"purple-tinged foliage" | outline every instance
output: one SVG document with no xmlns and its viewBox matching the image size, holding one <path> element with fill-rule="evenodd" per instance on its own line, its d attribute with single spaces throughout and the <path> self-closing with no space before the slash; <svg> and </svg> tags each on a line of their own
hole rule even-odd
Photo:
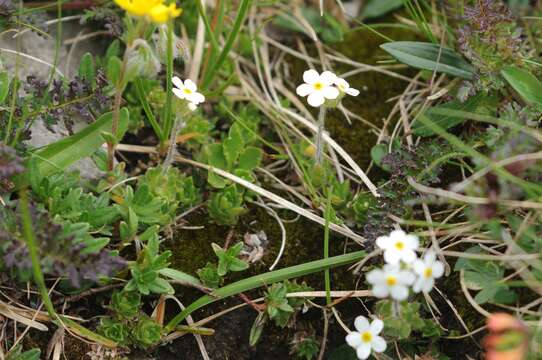
<svg viewBox="0 0 542 360">
<path fill-rule="evenodd" d="M 0 144 L 0 184 L 9 181 L 12 176 L 22 173 L 25 169 L 22 163 L 22 159 L 16 153 L 15 149 L 1 143 Z"/>
</svg>

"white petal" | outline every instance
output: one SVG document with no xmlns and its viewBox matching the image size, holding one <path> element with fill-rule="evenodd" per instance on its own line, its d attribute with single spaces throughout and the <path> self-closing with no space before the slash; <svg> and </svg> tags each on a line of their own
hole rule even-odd
<svg viewBox="0 0 542 360">
<path fill-rule="evenodd" d="M 378 335 L 382 330 L 384 326 L 384 324 L 382 320 L 378 319 L 375 319 L 371 322 L 370 327 L 371 333 L 374 335 Z"/>
<path fill-rule="evenodd" d="M 415 250 L 417 250 L 419 246 L 419 240 L 417 236 L 408 234 L 410 235 L 408 235 L 405 236 L 405 245 L 409 248 Z"/>
<path fill-rule="evenodd" d="M 184 83 L 184 85 L 185 87 L 193 92 L 197 91 L 197 86 L 192 80 L 188 79 L 186 79 Z"/>
<path fill-rule="evenodd" d="M 321 92 L 313 92 L 308 96 L 307 100 L 308 104 L 312 106 L 313 107 L 318 107 L 322 105 L 325 101 L 325 99 Z"/>
<path fill-rule="evenodd" d="M 358 89 L 348 87 L 348 88 L 345 89 L 345 93 L 347 93 L 349 95 L 353 96 L 357 96 L 361 93 L 360 92 Z"/>
<path fill-rule="evenodd" d="M 332 85 L 335 81 L 337 77 L 335 74 L 329 71 L 325 71 L 320 75 L 320 79 L 324 85 Z"/>
<path fill-rule="evenodd" d="M 381 236 L 376 239 L 376 244 L 379 248 L 383 249 L 387 249 L 388 248 L 390 244 L 390 240 L 388 236 Z"/>
<path fill-rule="evenodd" d="M 385 280 L 385 275 L 383 271 L 379 269 L 375 269 L 366 274 L 366 278 L 367 282 L 371 284 L 383 283 Z"/>
<path fill-rule="evenodd" d="M 425 293 L 429 293 L 432 289 L 434 285 L 434 279 L 432 278 L 427 278 L 424 283 L 422 289 L 423 292 Z"/>
<path fill-rule="evenodd" d="M 412 267 L 415 273 L 423 276 L 426 268 L 426 265 L 424 261 L 417 259 L 412 265 Z"/>
<path fill-rule="evenodd" d="M 367 343 L 363 343 L 363 344 L 358 347 L 357 346 L 356 352 L 358 359 L 363 360 L 367 359 L 370 356 L 371 352 L 371 345 Z"/>
<path fill-rule="evenodd" d="M 297 95 L 304 97 L 308 95 L 312 92 L 313 92 L 313 87 L 308 84 L 305 83 L 298 86 L 296 90 Z"/>
<path fill-rule="evenodd" d="M 195 111 L 197 109 L 197 105 L 195 103 L 189 102 L 188 103 L 188 107 L 191 111 Z"/>
<path fill-rule="evenodd" d="M 196 92 L 191 93 L 193 94 L 188 94 L 186 98 L 187 100 L 196 104 L 197 104 L 201 103 L 205 101 L 205 97 L 200 93 Z"/>
<path fill-rule="evenodd" d="M 416 260 L 417 258 L 417 256 L 415 252 L 411 250 L 404 250 L 403 249 L 401 258 L 405 263 L 410 264 Z"/>
<path fill-rule="evenodd" d="M 308 84 L 312 84 L 320 79 L 320 77 L 317 71 L 313 69 L 312 69 L 305 71 L 303 74 L 303 78 L 304 82 Z"/>
<path fill-rule="evenodd" d="M 416 280 L 416 281 L 413 285 L 413 290 L 415 293 L 419 293 L 422 289 L 424 284 L 424 279 L 425 278 L 421 277 Z"/>
<path fill-rule="evenodd" d="M 173 93 L 179 98 L 181 99 L 185 99 L 186 98 L 185 94 L 186 96 L 185 92 L 177 88 L 172 88 Z"/>
<path fill-rule="evenodd" d="M 394 243 L 398 240 L 404 241 L 404 240 L 406 233 L 402 230 L 394 230 L 390 233 L 389 237 L 395 241 L 393 241 Z"/>
<path fill-rule="evenodd" d="M 430 250 L 426 252 L 424 256 L 424 260 L 427 264 L 431 264 L 435 262 L 436 258 L 436 253 L 432 250 Z"/>
<path fill-rule="evenodd" d="M 390 293 L 392 298 L 396 300 L 401 301 L 407 299 L 408 295 L 408 289 L 406 286 L 396 285 L 392 287 L 391 286 Z"/>
<path fill-rule="evenodd" d="M 172 79 L 172 83 L 177 87 L 182 89 L 183 87 L 184 89 L 184 85 L 182 81 L 179 77 L 175 76 Z"/>
<path fill-rule="evenodd" d="M 347 335 L 345 339 L 348 345 L 352 347 L 356 348 L 361 345 L 362 341 L 361 336 L 361 334 L 357 332 L 352 332 L 348 334 Z"/>
<path fill-rule="evenodd" d="M 337 77 L 335 80 L 334 84 L 338 86 L 340 88 L 346 90 L 348 87 L 349 89 L 349 84 L 345 79 Z"/>
<path fill-rule="evenodd" d="M 387 345 L 385 341 L 382 337 L 378 336 L 375 336 L 372 341 L 371 344 L 372 350 L 378 353 L 384 352 L 386 349 Z"/>
<path fill-rule="evenodd" d="M 404 270 L 402 271 L 400 271 L 397 277 L 397 281 L 402 284 L 406 285 L 410 285 L 414 283 L 416 277 L 415 276 L 412 272 Z"/>
<path fill-rule="evenodd" d="M 339 95 L 340 94 L 338 89 L 332 86 L 327 86 L 329 87 L 324 88 L 323 93 L 324 97 L 331 100 L 336 99 Z"/>
<path fill-rule="evenodd" d="M 432 274 L 433 278 L 437 278 L 441 277 L 444 273 L 444 266 L 442 262 L 438 261 L 437 261 L 433 264 L 432 269 Z"/>
<path fill-rule="evenodd" d="M 370 329 L 370 325 L 368 319 L 363 316 L 357 316 L 354 322 L 354 325 L 356 329 L 359 333 L 362 333 L 367 331 Z"/>
<path fill-rule="evenodd" d="M 385 251 L 384 256 L 384 260 L 389 264 L 394 265 L 398 264 L 401 258 L 401 253 L 395 249 L 391 248 L 389 248 Z"/>
<path fill-rule="evenodd" d="M 372 290 L 374 296 L 378 298 L 384 298 L 388 297 L 389 293 L 389 289 L 386 285 L 380 284 L 376 285 L 375 284 Z"/>
</svg>

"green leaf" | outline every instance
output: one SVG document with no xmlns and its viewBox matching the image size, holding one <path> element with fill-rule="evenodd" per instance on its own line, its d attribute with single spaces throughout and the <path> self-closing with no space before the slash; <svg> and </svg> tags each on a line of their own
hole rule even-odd
<svg viewBox="0 0 542 360">
<path fill-rule="evenodd" d="M 89 52 L 85 53 L 80 62 L 78 72 L 80 78 L 84 80 L 90 84 L 94 87 L 95 81 L 95 70 L 93 58 Z"/>
<path fill-rule="evenodd" d="M 368 19 L 381 17 L 389 12 L 397 9 L 403 6 L 403 0 L 370 0 L 364 7 L 360 17 L 363 19 Z"/>
<path fill-rule="evenodd" d="M 389 171 L 390 171 L 390 169 L 388 165 L 383 164 L 383 159 L 388 153 L 388 146 L 385 144 L 376 144 L 378 145 L 373 146 L 371 150 L 371 157 L 375 164 L 384 170 Z"/>
<path fill-rule="evenodd" d="M 67 137 L 46 146 L 40 149 L 33 154 L 33 158 L 36 158 L 36 162 L 39 172 L 42 176 L 48 176 L 58 171 L 64 170 L 74 163 L 83 158 L 90 156 L 104 144 L 104 139 L 102 136 L 102 131 L 109 131 L 111 127 L 113 113 L 110 112 L 103 115 L 96 121 L 72 136 Z M 119 123 L 119 128 L 127 129 L 129 114 L 128 109 L 124 108 L 120 110 Z"/>
<path fill-rule="evenodd" d="M 479 94 L 470 98 L 463 103 L 457 100 L 453 100 L 444 104 L 438 105 L 430 108 L 419 114 L 419 117 L 423 117 L 427 120 L 438 125 L 443 129 L 451 128 L 460 124 L 467 120 L 467 118 L 452 111 L 456 110 L 476 113 L 476 111 L 484 102 L 487 98 L 487 96 L 483 94 Z M 417 136 L 427 137 L 435 135 L 434 131 L 422 122 L 417 120 L 412 125 L 412 133 Z"/>
<path fill-rule="evenodd" d="M 1 72 L 0 75 L 0 105 L 4 103 L 9 92 L 10 81 L 7 72 Z"/>
<path fill-rule="evenodd" d="M 360 260 L 367 255 L 363 250 L 342 255 L 305 263 L 298 265 L 282 269 L 261 274 L 232 283 L 214 291 L 212 294 L 203 296 L 191 304 L 184 310 L 172 319 L 165 328 L 166 332 L 170 332 L 183 320 L 194 311 L 221 299 L 266 285 L 270 285 L 274 283 L 318 272 L 331 268 L 350 264 Z"/>
<path fill-rule="evenodd" d="M 172 286 L 164 279 L 157 277 L 152 282 L 148 282 L 147 284 L 149 288 L 150 291 L 159 294 L 174 294 L 174 290 Z"/>
<path fill-rule="evenodd" d="M 159 273 L 160 274 L 171 279 L 182 283 L 191 284 L 199 286 L 201 286 L 201 282 L 196 278 L 193 276 L 178 270 L 170 268 L 163 268 L 158 271 Z"/>
<path fill-rule="evenodd" d="M 508 66 L 501 71 L 502 75 L 517 93 L 528 103 L 536 105 L 538 107 L 542 107 L 542 83 L 533 75 L 528 71 L 512 66 Z"/>
<path fill-rule="evenodd" d="M 244 143 L 243 139 L 237 127 L 232 126 L 229 132 L 229 136 L 224 140 L 223 145 L 223 153 L 226 159 L 229 170 L 233 168 L 242 151 L 243 151 Z"/>
<path fill-rule="evenodd" d="M 474 75 L 474 70 L 473 66 L 464 60 L 460 55 L 449 49 L 440 47 L 439 45 L 431 43 L 406 41 L 398 41 L 386 43 L 380 46 L 384 50 L 401 62 L 416 68 L 421 69 L 435 71 L 466 79 L 472 79 Z"/>
<path fill-rule="evenodd" d="M 260 165 L 262 158 L 262 151 L 258 148 L 252 146 L 248 146 L 242 153 L 239 158 L 238 164 L 238 168 L 241 169 L 251 171 Z"/>
<path fill-rule="evenodd" d="M 120 77 L 122 66 L 122 61 L 116 56 L 111 56 L 108 60 L 106 71 L 107 78 L 109 79 L 111 83 L 117 87 L 120 87 Z"/>
</svg>

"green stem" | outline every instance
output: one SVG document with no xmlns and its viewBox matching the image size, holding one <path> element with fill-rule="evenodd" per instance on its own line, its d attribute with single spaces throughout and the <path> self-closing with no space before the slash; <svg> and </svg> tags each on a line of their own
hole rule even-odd
<svg viewBox="0 0 542 360">
<path fill-rule="evenodd" d="M 214 62 L 206 73 L 203 81 L 202 88 L 207 89 L 211 84 L 217 72 L 221 67 L 233 45 L 235 41 L 243 23 L 246 15 L 250 7 L 252 0 L 242 0 L 241 4 L 236 17 L 233 27 L 219 56 L 216 62 Z"/>
<path fill-rule="evenodd" d="M 23 234 L 27 244 L 31 260 L 34 280 L 38 286 L 39 292 L 45 307 L 50 317 L 54 320 L 58 319 L 58 315 L 57 315 L 52 302 L 50 299 L 45 283 L 43 274 L 41 270 L 38 252 L 38 246 L 35 239 L 35 235 L 32 226 L 32 221 L 29 206 L 28 194 L 26 189 L 23 189 L 19 192 L 21 208 L 21 214 L 23 230 Z"/>
<path fill-rule="evenodd" d="M 156 119 L 148 101 L 145 95 L 141 78 L 137 78 L 134 83 L 137 95 L 140 102 L 143 108 L 148 120 L 160 141 L 160 143 L 163 143 L 165 139 L 161 128 Z"/>
<path fill-rule="evenodd" d="M 329 228 L 331 213 L 331 189 L 328 189 L 328 194 L 326 203 L 325 214 L 324 239 L 324 259 L 329 259 L 329 237 L 330 233 Z M 326 303 L 329 307 L 332 301 L 331 298 L 331 287 L 330 272 L 329 268 L 324 271 L 325 288 L 326 296 Z"/>
<path fill-rule="evenodd" d="M 166 77 L 167 75 L 166 84 L 166 100 L 164 112 L 163 129 L 163 133 L 162 131 L 163 138 L 162 142 L 166 141 L 169 137 L 173 126 L 172 115 L 171 117 L 172 95 L 173 97 L 172 90 L 173 64 L 173 22 L 171 19 L 168 23 L 167 35 L 166 66 Z M 160 145 L 164 145 L 163 143 Z"/>
<path fill-rule="evenodd" d="M 323 136 L 325 124 L 325 121 L 326 109 L 324 105 L 322 105 L 319 110 L 318 121 L 318 126 L 316 136 L 316 164 L 321 165 L 323 157 Z"/>
<path fill-rule="evenodd" d="M 342 255 L 314 261 L 282 269 L 250 277 L 225 286 L 214 291 L 210 294 L 202 297 L 192 303 L 170 321 L 164 329 L 166 334 L 172 331 L 177 327 L 177 325 L 193 312 L 205 306 L 221 299 L 264 286 L 268 286 L 274 283 L 289 279 L 296 278 L 321 271 L 329 268 L 341 266 L 353 263 L 360 260 L 366 256 L 365 251 L 359 251 Z"/>
</svg>

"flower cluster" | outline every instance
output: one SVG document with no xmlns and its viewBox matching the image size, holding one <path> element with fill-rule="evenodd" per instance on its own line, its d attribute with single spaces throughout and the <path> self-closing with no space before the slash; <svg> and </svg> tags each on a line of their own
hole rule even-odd
<svg viewBox="0 0 542 360">
<path fill-rule="evenodd" d="M 390 296 L 393 299 L 399 301 L 406 300 L 409 294 L 409 289 L 411 285 L 413 290 L 416 293 L 422 292 L 427 293 L 433 288 L 434 283 L 434 279 L 441 277 L 444 272 L 444 266 L 441 261 L 436 260 L 436 255 L 432 250 L 428 251 L 422 259 L 418 259 L 416 253 L 419 246 L 419 241 L 416 236 L 408 234 L 401 230 L 394 230 L 387 236 L 378 237 L 375 244 L 380 248 L 384 250 L 384 258 L 386 265 L 381 269 L 377 269 L 373 270 L 367 274 L 366 279 L 373 287 L 373 293 L 376 297 L 383 298 Z"/>
<path fill-rule="evenodd" d="M 197 86 L 191 79 L 187 79 L 183 82 L 180 78 L 175 76 L 172 79 L 173 84 L 177 87 L 172 89 L 173 93 L 180 99 L 185 100 L 188 104 L 188 108 L 193 111 L 196 110 L 197 106 L 205 101 L 205 96 L 197 91 Z"/>
<path fill-rule="evenodd" d="M 167 5 L 164 4 L 164 0 L 115 0 L 116 4 L 128 12 L 131 16 L 146 18 L 155 23 L 161 24 L 165 23 L 171 19 L 178 17 L 181 13 L 182 9 L 176 7 L 174 2 Z"/>
<path fill-rule="evenodd" d="M 320 74 L 315 69 L 311 69 L 303 72 L 303 79 L 304 83 L 298 86 L 296 90 L 297 94 L 302 97 L 307 97 L 307 103 L 313 107 L 318 107 L 324 105 L 328 100 L 328 103 L 339 100 L 346 94 L 353 96 L 359 95 L 359 90 L 350 87 L 349 83 L 335 74 L 329 71 L 325 71 Z"/>
<path fill-rule="evenodd" d="M 356 349 L 356 354 L 359 359 L 367 359 L 370 355 L 372 351 L 379 353 L 384 352 L 386 349 L 387 345 L 384 339 L 379 335 L 384 327 L 383 321 L 379 319 L 375 319 L 370 323 L 364 316 L 357 316 L 354 323 L 356 331 L 350 332 L 346 337 L 347 344 Z"/>
</svg>

